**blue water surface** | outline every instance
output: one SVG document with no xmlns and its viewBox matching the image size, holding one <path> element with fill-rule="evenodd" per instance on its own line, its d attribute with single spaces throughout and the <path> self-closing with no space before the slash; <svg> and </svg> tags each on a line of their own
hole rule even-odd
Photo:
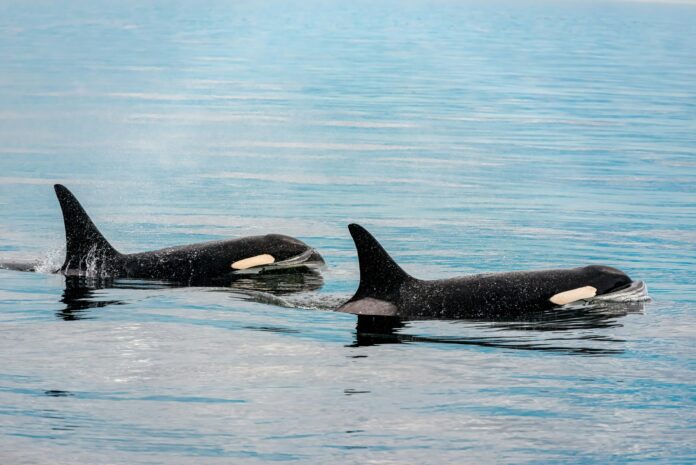
<svg viewBox="0 0 696 465">
<path fill-rule="evenodd" d="M 10 464 L 211 464 L 280 462 L 381 464 L 506 463 L 694 463 L 696 459 L 696 315 L 696 6 L 657 2 L 581 1 L 412 1 L 306 2 L 10 1 L 0 4 L 0 256 L 3 260 L 41 259 L 43 273 L 0 272 L 0 462 Z M 473 273 L 608 263 L 647 283 L 653 302 L 582 318 L 539 322 L 412 321 L 387 338 L 364 338 L 356 332 L 354 316 L 329 311 L 352 295 L 358 283 L 357 258 L 346 225 L 354 221 L 368 227 L 408 272 L 425 279 Z M 72 189 L 105 235 L 120 251 L 133 252 L 199 241 L 273 232 L 295 235 L 318 249 L 328 262 L 320 290 L 252 295 L 234 288 L 176 288 L 140 281 L 74 286 L 48 271 L 63 263 L 63 220 L 51 186 L 58 181 Z"/>
</svg>

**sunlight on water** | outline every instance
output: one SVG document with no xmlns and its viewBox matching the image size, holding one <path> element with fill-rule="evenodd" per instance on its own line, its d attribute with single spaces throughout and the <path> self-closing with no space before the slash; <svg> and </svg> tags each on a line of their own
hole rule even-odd
<svg viewBox="0 0 696 465">
<path fill-rule="evenodd" d="M 420 2 L 211 2 L 44 3 L 5 2 L 0 7 L 0 260 L 11 269 L 0 269 L 0 453 L 1 463 L 179 464 L 296 462 L 303 463 L 694 463 L 694 355 L 696 283 L 696 162 L 696 7 L 658 2 Z M 427 280 L 465 274 L 603 264 L 618 267 L 643 284 L 622 292 L 516 321 L 438 321 L 372 322 L 332 311 L 353 295 L 358 283 L 357 257 L 346 226 L 353 221 L 366 225 L 408 273 Z M 212 287 L 176 287 L 164 282 L 107 278 L 92 269 L 88 276 L 56 276 L 65 256 L 63 219 L 51 185 L 68 185 L 116 250 L 131 253 L 202 241 L 275 232 L 297 237 L 318 250 L 328 263 L 321 275 L 247 276 Z"/>
</svg>

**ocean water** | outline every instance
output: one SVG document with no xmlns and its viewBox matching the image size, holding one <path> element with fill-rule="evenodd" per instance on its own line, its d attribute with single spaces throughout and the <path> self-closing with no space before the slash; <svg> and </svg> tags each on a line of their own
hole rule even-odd
<svg viewBox="0 0 696 465">
<path fill-rule="evenodd" d="M 1 2 L 0 7 L 0 254 L 2 260 L 41 259 L 43 273 L 0 270 L 0 463 L 9 464 L 405 463 L 692 463 L 696 462 L 696 6 L 653 2 L 413 1 L 397 2 Z M 357 333 L 355 316 L 330 311 L 353 294 L 358 282 L 357 256 L 346 227 L 351 221 L 367 226 L 408 272 L 425 279 L 474 273 L 607 263 L 647 283 L 653 301 L 531 322 L 415 321 L 384 335 Z M 107 238 L 121 251 L 134 252 L 193 242 L 271 232 L 293 235 L 318 248 L 328 263 L 321 282 L 181 289 L 154 282 L 72 280 L 47 272 L 62 263 L 64 225 L 52 187 L 58 181 L 72 189 Z"/>
</svg>

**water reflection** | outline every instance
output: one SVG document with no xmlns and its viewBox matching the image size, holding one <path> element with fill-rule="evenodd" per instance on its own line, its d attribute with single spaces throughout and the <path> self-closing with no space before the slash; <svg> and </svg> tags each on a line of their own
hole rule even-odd
<svg viewBox="0 0 696 465">
<path fill-rule="evenodd" d="M 253 275 L 249 275 L 237 278 L 230 282 L 228 286 L 238 291 L 264 292 L 276 295 L 284 295 L 319 290 L 324 284 L 322 275 L 318 272 L 313 270 L 309 270 L 301 273 L 280 273 Z"/>
<path fill-rule="evenodd" d="M 453 344 L 521 350 L 533 350 L 581 355 L 612 355 L 624 353 L 624 340 L 598 331 L 604 329 L 623 326 L 619 319 L 629 314 L 643 312 L 644 302 L 632 302 L 595 305 L 591 307 L 573 308 L 543 312 L 527 317 L 523 320 L 504 321 L 500 320 L 453 320 L 445 322 L 438 322 L 438 329 L 451 330 L 453 324 L 458 335 L 438 336 L 402 334 L 404 328 L 418 328 L 419 323 L 402 320 L 394 317 L 359 316 L 356 327 L 356 336 L 352 347 L 359 347 L 385 344 L 418 343 Z"/>
<path fill-rule="evenodd" d="M 99 308 L 111 305 L 118 305 L 126 303 L 120 300 L 97 300 L 99 296 L 97 290 L 115 286 L 112 280 L 87 278 L 74 276 L 65 276 L 65 287 L 60 302 L 66 304 L 65 308 L 56 312 L 56 316 L 66 321 L 70 321 L 90 318 L 88 311 L 95 308 Z"/>
<path fill-rule="evenodd" d="M 66 307 L 56 312 L 56 316 L 66 321 L 70 321 L 91 318 L 90 310 L 115 305 L 122 305 L 128 301 L 104 297 L 106 293 L 99 291 L 107 289 L 117 289 L 138 290 L 161 289 L 192 286 L 163 281 L 104 278 L 92 278 L 76 276 L 65 276 L 65 286 L 60 301 Z M 296 293 L 319 290 L 324 283 L 321 274 L 315 271 L 309 271 L 304 273 L 280 274 L 269 274 L 249 275 L 226 282 L 214 281 L 197 283 L 197 287 L 215 286 L 215 290 L 234 293 L 239 298 L 273 304 L 280 302 L 284 302 L 280 296 Z"/>
<path fill-rule="evenodd" d="M 58 390 L 48 390 L 44 391 L 45 396 L 54 397 L 71 397 L 75 395 L 72 392 L 68 391 Z"/>
</svg>

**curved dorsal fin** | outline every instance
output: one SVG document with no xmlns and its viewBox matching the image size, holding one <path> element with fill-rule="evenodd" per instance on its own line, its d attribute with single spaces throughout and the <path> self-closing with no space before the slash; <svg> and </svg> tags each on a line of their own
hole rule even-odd
<svg viewBox="0 0 696 465">
<path fill-rule="evenodd" d="M 116 257 L 120 255 L 104 237 L 94 224 L 74 195 L 63 185 L 56 184 L 54 188 L 62 210 L 64 221 L 66 240 L 66 259 L 60 271 L 64 271 L 69 268 L 83 268 L 83 264 L 89 256 L 98 256 L 102 260 Z"/>
<path fill-rule="evenodd" d="M 348 227 L 353 239 L 358 253 L 360 272 L 360 282 L 359 287 L 351 301 L 368 297 L 389 301 L 398 290 L 402 283 L 414 279 L 399 266 L 390 256 L 381 245 L 369 232 L 359 225 L 351 223 Z"/>
</svg>

